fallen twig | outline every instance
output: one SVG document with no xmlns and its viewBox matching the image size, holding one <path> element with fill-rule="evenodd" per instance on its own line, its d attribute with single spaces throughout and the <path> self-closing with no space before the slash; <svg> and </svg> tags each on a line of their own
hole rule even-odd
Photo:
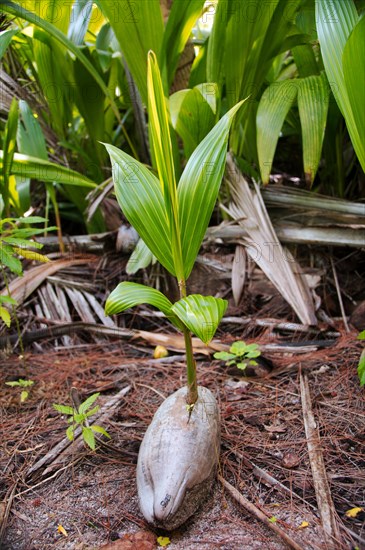
<svg viewBox="0 0 365 550">
<path fill-rule="evenodd" d="M 323 457 L 321 442 L 314 416 L 312 408 L 308 379 L 305 374 L 300 374 L 300 387 L 304 425 L 305 429 L 309 457 L 319 513 L 321 518 L 323 528 L 328 538 L 332 548 L 341 548 L 341 535 L 336 521 L 335 510 L 332 499 Z"/>
<path fill-rule="evenodd" d="M 303 503 L 314 510 L 317 508 L 312 504 L 299 495 L 294 491 L 290 489 L 266 471 L 255 464 L 247 457 L 237 451 L 230 449 L 230 452 L 234 454 L 237 458 L 241 460 L 245 466 L 249 468 L 256 477 L 261 481 L 262 480 L 266 483 L 273 487 L 281 493 L 285 495 L 289 495 L 298 499 Z"/>
<path fill-rule="evenodd" d="M 252 503 L 247 500 L 239 491 L 221 476 L 219 475 L 219 480 L 229 492 L 234 499 L 250 513 L 265 524 L 268 527 L 272 530 L 287 544 L 289 548 L 296 550 L 304 550 L 304 547 L 295 542 L 292 538 L 288 535 L 275 523 L 270 522 L 270 520 L 268 516 Z"/>
</svg>

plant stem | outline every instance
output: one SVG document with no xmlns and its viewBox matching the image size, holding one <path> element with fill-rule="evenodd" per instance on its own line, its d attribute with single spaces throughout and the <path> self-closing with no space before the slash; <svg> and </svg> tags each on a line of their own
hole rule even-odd
<svg viewBox="0 0 365 550">
<path fill-rule="evenodd" d="M 197 381 L 196 368 L 196 364 L 193 353 L 192 340 L 191 334 L 188 328 L 186 326 L 183 331 L 186 352 L 187 372 L 187 381 L 188 391 L 186 399 L 188 405 L 194 405 L 198 398 Z M 180 298 L 186 298 L 186 283 L 184 279 L 180 279 L 179 284 Z"/>
<path fill-rule="evenodd" d="M 196 363 L 193 355 L 192 340 L 190 331 L 186 328 L 184 331 L 184 338 L 186 351 L 187 369 L 187 383 L 188 387 L 187 400 L 188 405 L 193 405 L 197 401 L 198 397 L 197 384 L 196 367 Z"/>
</svg>

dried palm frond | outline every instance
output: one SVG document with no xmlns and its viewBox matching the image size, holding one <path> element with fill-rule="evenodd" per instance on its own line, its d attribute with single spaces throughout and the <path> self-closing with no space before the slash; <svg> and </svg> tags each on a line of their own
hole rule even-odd
<svg viewBox="0 0 365 550">
<path fill-rule="evenodd" d="M 302 274 L 300 267 L 295 260 L 289 250 L 283 247 L 279 241 L 269 217 L 258 186 L 254 184 L 254 190 L 251 190 L 247 182 L 233 161 L 232 157 L 228 154 L 226 176 L 231 191 L 232 201 L 227 212 L 245 229 L 247 236 L 240 242 L 246 246 L 248 254 L 263 271 L 279 291 L 284 298 L 291 306 L 303 324 L 315 325 L 317 322 L 313 300 L 307 283 Z"/>
</svg>

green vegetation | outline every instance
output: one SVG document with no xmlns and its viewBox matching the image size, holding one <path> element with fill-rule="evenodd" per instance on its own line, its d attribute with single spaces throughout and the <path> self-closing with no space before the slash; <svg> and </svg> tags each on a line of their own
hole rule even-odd
<svg viewBox="0 0 365 550">
<path fill-rule="evenodd" d="M 34 383 L 34 381 L 20 378 L 16 381 L 5 382 L 6 385 L 13 387 L 24 388 L 28 388 L 32 386 Z M 23 388 L 21 392 L 20 395 L 20 403 L 24 403 L 27 399 L 29 395 L 29 391 L 24 389 Z"/>
<path fill-rule="evenodd" d="M 365 349 L 364 349 L 361 354 L 358 365 L 358 374 L 360 382 L 360 386 L 364 386 L 365 384 Z M 361 332 L 360 332 L 358 336 L 358 339 L 363 340 L 365 340 L 365 330 Z"/>
<path fill-rule="evenodd" d="M 68 420 L 69 426 L 66 431 L 66 436 L 70 441 L 74 441 L 75 431 L 78 427 L 81 428 L 81 433 L 85 444 L 93 450 L 96 448 L 95 433 L 103 435 L 110 439 L 110 436 L 106 430 L 100 426 L 96 425 L 89 425 L 89 421 L 88 419 L 98 411 L 100 407 L 97 404 L 95 407 L 91 408 L 101 393 L 93 394 L 77 407 L 66 406 L 57 404 L 53 404 L 54 409 L 62 414 L 69 416 Z"/>
<path fill-rule="evenodd" d="M 191 272 L 215 204 L 223 174 L 229 130 L 234 116 L 242 102 L 231 109 L 214 127 L 193 152 L 177 184 L 172 149 L 168 115 L 160 73 L 155 54 L 150 52 L 148 58 L 148 105 L 150 117 L 150 131 L 152 152 L 157 167 L 158 179 L 140 163 L 122 151 L 110 145 L 106 145 L 112 161 L 115 189 L 118 201 L 124 213 L 158 261 L 177 279 L 181 299 L 173 305 L 160 291 L 139 284 L 128 282 L 121 282 L 107 300 L 105 309 L 107 314 L 119 313 L 135 305 L 146 303 L 158 308 L 184 335 L 187 359 L 188 404 L 193 405 L 197 399 L 196 365 L 194 361 L 190 331 L 206 343 L 211 340 L 227 307 L 227 300 L 195 294 L 187 296 L 186 281 Z"/>
<path fill-rule="evenodd" d="M 261 353 L 257 344 L 247 344 L 243 341 L 238 341 L 231 344 L 229 352 L 221 351 L 223 352 L 217 352 L 214 354 L 214 358 L 219 359 L 225 361 L 227 366 L 235 365 L 238 369 L 245 370 L 249 366 L 256 366 L 257 362 L 253 359 L 259 357 Z"/>
</svg>

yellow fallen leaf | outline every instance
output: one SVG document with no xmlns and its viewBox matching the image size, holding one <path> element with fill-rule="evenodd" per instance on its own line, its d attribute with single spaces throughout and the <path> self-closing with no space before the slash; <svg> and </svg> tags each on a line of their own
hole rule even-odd
<svg viewBox="0 0 365 550">
<path fill-rule="evenodd" d="M 304 520 L 298 528 L 299 529 L 305 528 L 309 526 L 309 522 L 305 521 Z"/>
<path fill-rule="evenodd" d="M 160 536 L 157 538 L 157 542 L 159 546 L 163 547 L 168 546 L 171 542 L 172 541 L 168 538 L 170 537 L 164 537 Z"/>
<path fill-rule="evenodd" d="M 168 352 L 166 348 L 165 347 L 161 345 L 157 345 L 155 348 L 153 355 L 154 358 L 156 359 L 163 358 L 168 356 Z"/>
<path fill-rule="evenodd" d="M 345 512 L 345 515 L 350 518 L 356 518 L 357 516 L 360 512 L 364 512 L 364 509 L 360 507 L 355 507 L 351 509 L 350 509 Z"/>
<path fill-rule="evenodd" d="M 58 532 L 66 537 L 68 536 L 68 534 L 64 527 L 60 524 L 59 524 L 57 528 L 57 530 Z"/>
<path fill-rule="evenodd" d="M 269 522 L 271 523 L 275 523 L 277 522 L 277 518 L 274 516 L 273 516 L 269 518 Z"/>
</svg>

